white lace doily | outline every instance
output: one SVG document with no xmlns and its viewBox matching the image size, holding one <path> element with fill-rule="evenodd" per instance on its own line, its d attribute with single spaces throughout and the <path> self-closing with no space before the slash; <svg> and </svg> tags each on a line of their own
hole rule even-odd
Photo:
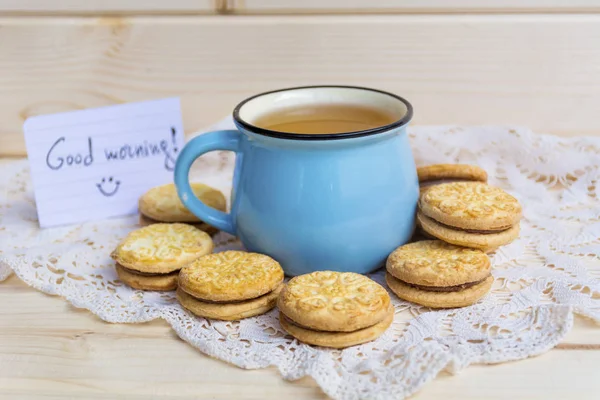
<svg viewBox="0 0 600 400">
<path fill-rule="evenodd" d="M 560 138 L 535 134 L 527 130 L 496 127 L 471 128 L 423 127 L 409 130 L 417 164 L 462 162 L 480 165 L 488 171 L 491 184 L 504 188 L 521 200 L 524 210 L 521 238 L 493 254 L 493 274 L 496 279 L 492 292 L 478 304 L 467 308 L 435 311 L 399 300 L 393 295 L 396 314 L 393 326 L 377 341 L 339 351 L 318 348 L 302 344 L 285 335 L 279 325 L 276 311 L 237 322 L 208 321 L 188 314 L 175 302 L 173 293 L 136 292 L 118 281 L 109 253 L 126 233 L 136 228 L 136 216 L 41 231 L 37 225 L 35 205 L 26 160 L 4 164 L 0 174 L 0 281 L 13 271 L 26 283 L 41 291 L 62 296 L 77 307 L 85 308 L 108 322 L 141 322 L 163 317 L 180 337 L 203 352 L 243 368 L 277 367 L 284 378 L 294 380 L 309 374 L 329 396 L 339 399 L 402 399 L 416 391 L 443 370 L 455 372 L 473 363 L 495 363 L 525 358 L 545 352 L 557 344 L 571 328 L 574 312 L 600 322 L 600 138 Z M 229 193 L 233 157 L 227 153 L 213 153 L 202 158 L 195 173 L 198 178 Z M 233 237 L 220 233 L 216 238 L 217 250 L 240 247 Z M 372 276 L 382 284 L 383 277 L 380 271 Z"/>
</svg>

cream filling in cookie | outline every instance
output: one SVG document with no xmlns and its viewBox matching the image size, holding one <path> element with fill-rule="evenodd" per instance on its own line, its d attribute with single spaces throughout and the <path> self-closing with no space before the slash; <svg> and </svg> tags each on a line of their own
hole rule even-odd
<svg viewBox="0 0 600 400">
<path fill-rule="evenodd" d="M 280 312 L 279 318 L 280 324 L 284 331 L 298 340 L 298 341 L 313 345 L 332 348 L 345 348 L 374 340 L 381 336 L 389 327 L 392 323 L 394 317 L 393 306 L 390 305 L 386 317 L 381 321 L 373 325 L 355 331 L 345 332 L 317 331 L 300 327 Z"/>
<path fill-rule="evenodd" d="M 298 323 L 294 321 L 280 311 L 280 317 L 283 317 L 287 323 L 298 327 L 304 329 L 316 332 L 323 332 L 332 333 L 337 331 L 328 331 L 320 330 L 308 327 L 304 325 Z M 365 328 L 360 328 L 363 329 Z"/>
<path fill-rule="evenodd" d="M 502 227 L 492 230 L 484 230 L 468 229 L 451 226 L 432 219 L 434 221 L 438 224 L 450 229 L 456 230 L 469 233 L 482 234 L 495 234 L 499 233 L 504 232 L 512 228 L 512 226 L 506 226 Z"/>
<path fill-rule="evenodd" d="M 213 304 L 223 304 L 221 305 L 230 304 L 234 304 L 245 303 L 251 301 L 257 300 L 271 295 L 273 291 L 271 291 L 260 296 L 254 298 L 239 300 L 216 301 L 212 300 L 208 300 L 200 298 L 191 293 L 190 293 L 182 288 L 179 288 L 186 294 L 187 294 L 197 300 L 204 303 Z"/>
<path fill-rule="evenodd" d="M 300 324 L 294 321 L 287 316 L 282 312 L 280 310 L 280 316 L 282 316 L 286 321 L 288 323 L 303 329 L 315 332 L 330 333 L 349 333 L 361 331 L 367 329 L 380 323 L 382 322 L 380 321 L 379 321 L 375 324 L 352 331 L 328 331 L 316 329 Z M 386 319 L 388 316 L 386 315 L 384 319 L 382 321 Z"/>
<path fill-rule="evenodd" d="M 178 270 L 168 273 L 163 274 L 161 273 L 149 273 L 138 271 L 133 269 L 127 268 L 117 263 L 118 266 L 124 270 L 132 274 L 143 276 L 151 277 L 156 276 L 165 276 L 176 275 L 180 272 Z"/>
<path fill-rule="evenodd" d="M 458 292 L 469 288 L 479 284 L 486 280 L 490 275 L 489 275 L 484 278 L 478 281 L 463 283 L 465 284 L 444 287 L 430 286 L 413 284 L 399 279 L 397 279 L 406 285 L 414 288 L 426 291 L 437 292 Z"/>
<path fill-rule="evenodd" d="M 277 298 L 283 287 L 281 283 L 278 287 L 271 292 L 257 298 L 239 302 L 225 302 L 219 303 L 202 301 L 190 295 L 179 287 L 177 290 L 176 296 L 179 302 L 185 309 L 198 316 L 212 319 L 232 321 L 264 314 L 272 309 L 276 306 Z"/>
</svg>

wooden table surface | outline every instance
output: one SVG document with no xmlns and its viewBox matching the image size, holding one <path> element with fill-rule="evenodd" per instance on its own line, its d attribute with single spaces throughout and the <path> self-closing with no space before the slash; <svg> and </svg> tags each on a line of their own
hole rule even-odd
<svg viewBox="0 0 600 400">
<path fill-rule="evenodd" d="M 309 377 L 295 382 L 283 381 L 275 369 L 247 371 L 205 356 L 177 337 L 164 321 L 155 321 L 138 325 L 105 323 L 88 311 L 77 309 L 61 298 L 46 295 L 28 287 L 14 275 L 0 285 L 0 399 L 65 399 L 70 398 L 146 400 L 154 398 L 185 399 L 321 399 L 326 397 Z M 598 399 L 600 391 L 600 326 L 578 317 L 574 329 L 557 348 L 536 358 L 492 366 L 472 366 L 455 376 L 444 374 L 425 386 L 413 399 L 419 400 L 434 399 L 456 400 L 481 399 Z"/>
</svg>

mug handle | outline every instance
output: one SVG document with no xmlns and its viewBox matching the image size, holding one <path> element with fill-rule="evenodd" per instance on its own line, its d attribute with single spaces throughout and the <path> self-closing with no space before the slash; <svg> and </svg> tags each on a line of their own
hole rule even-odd
<svg viewBox="0 0 600 400">
<path fill-rule="evenodd" d="M 238 153 L 240 150 L 240 143 L 241 135 L 239 131 L 235 130 L 221 130 L 200 135 L 188 142 L 182 150 L 176 162 L 174 173 L 174 180 L 177 192 L 183 204 L 194 214 L 203 221 L 217 228 L 230 234 L 235 235 L 235 228 L 231 214 L 217 210 L 206 205 L 196 197 L 193 192 L 189 180 L 189 172 L 192 165 L 195 160 L 202 155 L 208 152 L 218 150 L 226 150 Z"/>
</svg>

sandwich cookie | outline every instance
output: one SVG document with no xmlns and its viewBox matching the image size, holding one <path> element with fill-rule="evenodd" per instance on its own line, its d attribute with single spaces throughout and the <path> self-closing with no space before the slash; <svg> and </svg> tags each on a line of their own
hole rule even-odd
<svg viewBox="0 0 600 400">
<path fill-rule="evenodd" d="M 432 186 L 443 183 L 462 181 L 477 181 L 486 183 L 488 177 L 486 171 L 476 165 L 460 164 L 436 164 L 416 168 L 421 192 L 422 193 Z"/>
<path fill-rule="evenodd" d="M 185 207 L 179 198 L 174 184 L 168 184 L 149 189 L 139 200 L 140 224 L 144 226 L 150 224 L 160 222 L 178 222 L 192 224 L 198 228 L 205 231 L 213 236 L 218 230 L 200 220 Z M 194 193 L 202 202 L 208 206 L 223 212 L 226 210 L 226 200 L 224 195 L 218 190 L 210 187 L 201 183 L 192 183 L 191 185 Z"/>
<path fill-rule="evenodd" d="M 517 224 L 505 230 L 496 232 L 481 232 L 465 230 L 459 230 L 437 222 L 430 218 L 425 216 L 422 212 L 418 211 L 417 216 L 418 223 L 425 235 L 429 236 L 433 239 L 440 239 L 446 242 L 460 246 L 479 249 L 487 253 L 493 252 L 499 247 L 509 243 L 518 238 L 521 225 Z"/>
<path fill-rule="evenodd" d="M 129 233 L 110 255 L 116 262 L 116 270 L 119 277 L 126 284 L 136 289 L 165 291 L 174 290 L 177 286 L 178 271 L 186 264 L 213 251 L 213 242 L 208 234 L 190 225 L 177 223 L 171 224 L 157 223 Z"/>
<path fill-rule="evenodd" d="M 522 209 L 517 199 L 499 188 L 478 182 L 454 182 L 433 186 L 421 195 L 419 202 L 418 222 L 423 231 L 432 236 L 452 244 L 480 249 L 486 252 L 490 252 L 518 237 L 519 231 L 519 224 L 522 214 Z"/>
<path fill-rule="evenodd" d="M 214 319 L 225 320 L 237 320 L 263 314 L 275 307 L 278 296 L 283 286 L 284 272 L 278 262 L 265 255 L 240 251 L 226 251 L 221 253 L 211 254 L 196 260 L 180 270 L 179 277 L 179 286 L 177 292 L 177 298 L 182 306 L 197 316 Z"/>
<path fill-rule="evenodd" d="M 394 310 L 388 293 L 383 287 L 372 280 L 360 274 L 329 271 L 319 271 L 292 278 L 284 288 L 279 296 L 277 303 L 280 313 L 280 323 L 283 329 L 300 341 L 310 344 L 326 347 L 343 348 L 371 341 L 383 334 L 393 321 Z"/>
<path fill-rule="evenodd" d="M 438 240 L 430 240 L 411 243 L 397 248 L 388 258 L 386 265 L 387 272 L 386 281 L 390 289 L 400 298 L 418 304 L 434 308 L 449 308 L 462 307 L 474 304 L 489 291 L 493 282 L 489 257 L 479 250 L 455 246 Z"/>
<path fill-rule="evenodd" d="M 158 291 L 170 291 L 177 288 L 178 271 L 173 271 L 175 272 L 165 274 L 151 273 L 144 273 L 124 267 L 116 263 L 116 271 L 120 280 L 132 288 L 141 290 Z"/>
</svg>

